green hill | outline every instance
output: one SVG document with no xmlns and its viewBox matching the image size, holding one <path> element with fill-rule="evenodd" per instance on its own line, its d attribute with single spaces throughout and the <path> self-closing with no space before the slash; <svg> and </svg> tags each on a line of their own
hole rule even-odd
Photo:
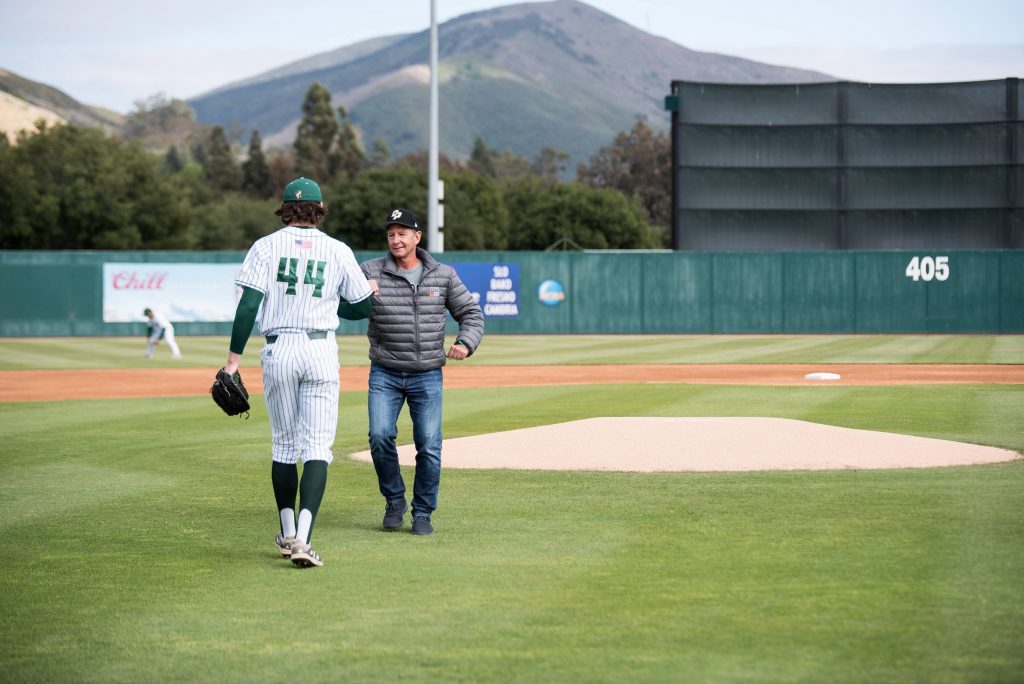
<svg viewBox="0 0 1024 684">
<path fill-rule="evenodd" d="M 618 132 L 632 127 L 638 117 L 647 119 L 654 128 L 665 129 L 669 118 L 661 105 L 673 79 L 744 83 L 799 82 L 835 80 L 823 74 L 688 49 L 638 29 L 576 0 L 512 5 L 461 16 L 439 26 L 439 97 L 441 151 L 452 158 L 466 158 L 477 134 L 491 147 L 532 156 L 547 145 L 571 152 L 572 164 L 585 161 Z M 291 144 L 306 90 L 316 80 L 331 90 L 335 105 L 345 105 L 366 143 L 383 136 L 396 156 L 427 147 L 429 30 L 418 33 L 384 38 L 379 49 L 371 41 L 302 60 L 316 67 L 302 72 L 300 62 L 190 100 L 201 122 L 258 129 L 268 145 Z"/>
<path fill-rule="evenodd" d="M 23 77 L 0 68 L 0 92 L 5 92 L 21 100 L 54 113 L 66 121 L 87 126 L 98 126 L 108 130 L 117 130 L 123 122 L 123 116 L 108 110 L 83 104 L 56 88 Z"/>
</svg>

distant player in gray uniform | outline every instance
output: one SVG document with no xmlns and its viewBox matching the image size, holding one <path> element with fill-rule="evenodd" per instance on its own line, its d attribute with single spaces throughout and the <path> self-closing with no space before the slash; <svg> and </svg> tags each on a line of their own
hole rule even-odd
<svg viewBox="0 0 1024 684">
<path fill-rule="evenodd" d="M 152 358 L 154 350 L 160 339 L 165 340 L 172 354 L 172 358 L 177 359 L 181 358 L 180 350 L 176 342 L 173 325 L 165 315 L 160 311 L 148 307 L 144 309 L 144 314 L 149 320 L 148 324 L 149 334 L 147 348 L 145 354 L 145 358 Z"/>
<path fill-rule="evenodd" d="M 272 430 L 272 480 L 280 521 L 280 531 L 274 542 L 279 552 L 299 567 L 320 566 L 324 563 L 310 545 L 312 529 L 324 493 L 338 418 L 339 364 L 335 331 L 339 324 L 338 305 L 347 301 L 347 316 L 354 319 L 353 310 L 367 318 L 370 312 L 370 287 L 349 246 L 317 229 L 326 212 L 319 186 L 312 180 L 300 177 L 285 186 L 281 207 L 275 212 L 286 226 L 252 244 L 235 282 L 243 289 L 234 320 L 226 372 L 234 373 L 255 321 L 267 341 L 261 354 L 265 399 Z M 297 460 L 303 460 L 302 477 L 299 483 Z M 301 504 L 296 515 L 297 493 Z"/>
</svg>

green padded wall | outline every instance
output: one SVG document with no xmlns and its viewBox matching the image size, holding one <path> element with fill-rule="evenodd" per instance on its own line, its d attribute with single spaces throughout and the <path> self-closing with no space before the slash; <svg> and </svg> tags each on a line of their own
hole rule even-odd
<svg viewBox="0 0 1024 684">
<path fill-rule="evenodd" d="M 1024 252 L 1017 250 L 934 252 L 868 252 L 843 250 L 811 252 L 557 252 L 452 252 L 441 255 L 441 261 L 459 264 L 517 264 L 519 269 L 518 318 L 487 318 L 488 333 L 852 333 L 921 332 L 1024 333 Z M 242 263 L 242 252 L 191 253 L 183 252 L 56 252 L 0 251 L 0 336 L 143 335 L 143 323 L 103 323 L 102 274 L 104 262 L 209 263 Z M 914 257 L 934 260 L 941 255 L 948 259 L 948 279 L 907 277 L 907 266 Z M 230 323 L 177 323 L 181 335 L 230 334 Z M 538 299 L 538 289 L 545 280 L 558 280 L 567 295 L 557 306 L 547 306 Z M 342 322 L 342 334 L 364 334 L 366 322 Z M 355 254 L 360 261 L 379 256 L 380 252 Z"/>
</svg>

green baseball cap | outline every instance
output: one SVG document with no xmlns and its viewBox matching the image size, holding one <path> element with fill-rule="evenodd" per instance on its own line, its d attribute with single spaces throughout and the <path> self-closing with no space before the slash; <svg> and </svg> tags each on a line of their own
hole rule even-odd
<svg viewBox="0 0 1024 684">
<path fill-rule="evenodd" d="M 312 202 L 322 202 L 322 197 L 319 185 L 314 181 L 304 177 L 300 177 L 288 183 L 284 189 L 282 199 L 284 203 L 305 201 Z"/>
</svg>

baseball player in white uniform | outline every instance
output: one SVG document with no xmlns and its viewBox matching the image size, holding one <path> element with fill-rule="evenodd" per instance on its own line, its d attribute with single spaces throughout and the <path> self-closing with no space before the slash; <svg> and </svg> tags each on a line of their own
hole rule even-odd
<svg viewBox="0 0 1024 684">
<path fill-rule="evenodd" d="M 348 245 L 323 233 L 317 227 L 326 213 L 319 186 L 311 179 L 299 178 L 285 186 L 281 206 L 276 212 L 285 227 L 253 243 L 234 282 L 243 289 L 234 320 L 226 373 L 234 373 L 255 321 L 266 342 L 261 354 L 265 399 L 272 430 L 272 479 L 280 520 L 280 531 L 275 540 L 279 552 L 300 567 L 320 566 L 324 563 L 310 545 L 311 531 L 323 496 L 338 421 L 339 363 L 335 331 L 339 324 L 338 306 L 344 301 L 369 317 L 371 289 Z M 300 457 L 303 463 L 301 484 L 296 465 Z M 301 504 L 296 515 L 296 494 Z"/>
<path fill-rule="evenodd" d="M 152 358 L 155 347 L 161 338 L 165 340 L 172 354 L 172 358 L 177 359 L 181 358 L 180 350 L 176 342 L 173 325 L 163 312 L 149 308 L 144 308 L 144 314 L 149 320 L 150 336 L 145 354 L 145 358 Z"/>
</svg>

